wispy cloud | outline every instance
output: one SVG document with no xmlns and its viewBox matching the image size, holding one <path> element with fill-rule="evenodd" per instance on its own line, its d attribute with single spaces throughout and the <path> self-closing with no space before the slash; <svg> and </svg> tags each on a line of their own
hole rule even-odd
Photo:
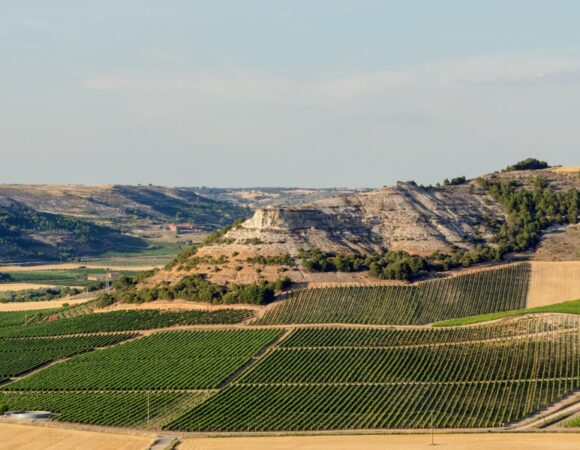
<svg viewBox="0 0 580 450">
<path fill-rule="evenodd" d="M 527 55 L 522 56 L 506 56 L 486 57 L 414 66 L 406 69 L 357 74 L 352 76 L 311 82 L 297 81 L 287 78 L 252 75 L 225 77 L 213 77 L 209 76 L 184 78 L 145 78 L 97 76 L 86 80 L 83 85 L 90 89 L 100 90 L 123 91 L 128 93 L 157 94 L 169 93 L 190 96 L 201 96 L 235 100 L 240 99 L 268 99 L 277 100 L 283 97 L 293 97 L 300 95 L 329 100 L 351 100 L 355 98 L 384 93 L 402 91 L 411 87 L 434 88 L 451 87 L 456 84 L 477 85 L 520 85 L 559 84 L 575 83 L 580 81 L 580 59 Z"/>
</svg>

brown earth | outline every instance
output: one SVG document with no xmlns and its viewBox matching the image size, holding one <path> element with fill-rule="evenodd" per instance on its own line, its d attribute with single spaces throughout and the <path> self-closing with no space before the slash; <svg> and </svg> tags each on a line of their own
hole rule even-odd
<svg viewBox="0 0 580 450">
<path fill-rule="evenodd" d="M 497 433 L 477 434 L 438 434 L 434 435 L 435 447 L 431 446 L 431 438 L 430 434 L 414 435 L 350 435 L 314 436 L 247 437 L 217 438 L 198 438 L 184 439 L 178 448 L 182 450 L 223 450 L 227 449 L 246 450 L 395 450 L 416 450 L 436 448 L 450 450 L 549 450 L 577 450 L 580 446 L 580 434 L 568 433 L 525 433 L 501 434 Z"/>
<path fill-rule="evenodd" d="M 140 304 L 126 304 L 118 303 L 94 312 L 108 312 L 120 310 L 169 310 L 173 311 L 184 310 L 202 310 L 211 311 L 225 309 L 240 309 L 256 311 L 265 308 L 257 305 L 236 304 L 230 305 L 216 305 L 200 302 L 195 302 L 184 300 L 174 300 L 170 301 L 164 300 L 156 300 L 158 301 Z"/>
<path fill-rule="evenodd" d="M 545 236 L 542 240 L 535 254 L 533 259 L 537 261 L 580 261 L 580 224 L 555 231 Z"/>
<path fill-rule="evenodd" d="M 580 261 L 559 262 L 531 261 L 531 280 L 526 304 L 528 308 L 553 304 L 571 300 L 580 299 Z"/>
<path fill-rule="evenodd" d="M 93 432 L 58 428 L 4 423 L 0 423 L 0 450 L 129 450 L 147 450 L 153 442 L 153 437 L 147 436 L 128 435 L 115 433 Z"/>
<path fill-rule="evenodd" d="M 122 265 L 116 266 L 113 261 L 106 263 L 58 263 L 52 264 L 30 265 L 25 266 L 19 265 L 14 265 L 0 266 L 0 271 L 7 272 L 43 271 L 44 270 L 69 270 L 78 269 L 82 267 L 90 269 L 114 269 L 130 271 L 143 271 L 150 270 L 161 267 L 160 265 L 134 265 L 136 266 Z"/>
</svg>

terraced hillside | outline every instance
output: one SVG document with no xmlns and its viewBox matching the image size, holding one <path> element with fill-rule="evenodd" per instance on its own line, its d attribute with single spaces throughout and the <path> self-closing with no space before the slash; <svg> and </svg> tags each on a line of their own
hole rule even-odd
<svg viewBox="0 0 580 450">
<path fill-rule="evenodd" d="M 484 270 L 470 274 L 405 286 L 349 286 L 345 287 L 305 289 L 292 292 L 287 298 L 266 312 L 264 316 L 257 320 L 256 324 L 338 323 L 385 324 L 399 325 L 424 324 L 446 319 L 517 309 L 525 307 L 530 272 L 529 265 L 524 263 L 491 270 Z"/>
</svg>

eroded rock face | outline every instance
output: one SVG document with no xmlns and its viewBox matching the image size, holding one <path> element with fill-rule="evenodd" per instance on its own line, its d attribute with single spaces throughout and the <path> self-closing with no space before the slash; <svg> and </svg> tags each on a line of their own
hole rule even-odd
<svg viewBox="0 0 580 450">
<path fill-rule="evenodd" d="M 281 250 L 293 254 L 300 248 L 317 247 L 327 251 L 344 251 L 371 252 L 385 249 L 394 250 L 404 250 L 414 254 L 427 254 L 437 251 L 447 251 L 453 245 L 470 248 L 477 239 L 490 240 L 493 231 L 487 223 L 489 218 L 495 218 L 501 221 L 505 220 L 501 207 L 474 184 L 440 187 L 420 187 L 410 183 L 400 183 L 396 186 L 319 201 L 292 208 L 266 208 L 257 210 L 254 216 L 226 235 L 238 243 L 253 239 L 261 241 L 266 248 L 278 245 Z"/>
</svg>

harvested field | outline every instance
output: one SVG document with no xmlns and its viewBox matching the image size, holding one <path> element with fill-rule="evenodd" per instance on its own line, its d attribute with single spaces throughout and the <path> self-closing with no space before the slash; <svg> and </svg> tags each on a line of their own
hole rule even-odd
<svg viewBox="0 0 580 450">
<path fill-rule="evenodd" d="M 538 249 L 535 254 L 533 259 L 537 261 L 580 261 L 580 225 L 567 227 L 566 229 L 554 232 L 544 237 Z"/>
<path fill-rule="evenodd" d="M 76 450 L 80 449 L 87 450 L 146 450 L 153 441 L 153 437 L 121 434 L 92 432 L 68 429 L 4 423 L 0 423 L 0 434 L 2 438 L 0 442 L 0 449 L 13 450 Z"/>
<path fill-rule="evenodd" d="M 201 438 L 184 439 L 179 446 L 180 450 L 224 450 L 229 449 L 248 450 L 358 450 L 363 448 L 367 450 L 412 450 L 431 449 L 431 436 L 427 434 L 421 435 L 373 435 L 311 436 L 251 437 L 227 438 Z M 547 449 L 556 450 L 577 450 L 580 445 L 580 434 L 564 433 L 545 433 L 489 434 L 435 434 L 435 440 L 436 448 L 450 450 L 468 449 L 475 450 L 488 450 L 492 449 L 513 450 L 543 450 Z"/>
<path fill-rule="evenodd" d="M 29 290 L 44 289 L 55 288 L 55 285 L 42 284 L 24 283 L 0 283 L 0 292 L 23 291 Z"/>
<path fill-rule="evenodd" d="M 576 173 L 580 172 L 580 166 L 561 166 L 551 169 L 551 170 L 558 173 Z"/>
<path fill-rule="evenodd" d="M 527 302 L 526 306 L 529 308 L 554 304 L 570 300 L 580 299 L 580 261 L 568 262 L 553 262 L 535 261 L 531 263 L 531 280 L 527 298 Z"/>
<path fill-rule="evenodd" d="M 113 261 L 106 263 L 68 263 L 48 264 L 25 266 L 18 265 L 4 266 L 0 266 L 0 272 L 38 271 L 47 270 L 71 270 L 83 267 L 90 269 L 100 269 L 121 268 L 125 271 L 145 271 L 160 267 L 162 265 L 137 265 L 133 266 L 127 265 L 116 265 Z"/>
<path fill-rule="evenodd" d="M 71 305 L 69 306 L 82 304 L 92 300 L 92 296 L 88 298 L 78 299 L 71 299 L 63 298 L 55 300 L 31 302 L 20 302 L 0 303 L 0 312 L 28 311 L 32 311 L 48 309 L 59 308 L 66 304 Z"/>
</svg>

